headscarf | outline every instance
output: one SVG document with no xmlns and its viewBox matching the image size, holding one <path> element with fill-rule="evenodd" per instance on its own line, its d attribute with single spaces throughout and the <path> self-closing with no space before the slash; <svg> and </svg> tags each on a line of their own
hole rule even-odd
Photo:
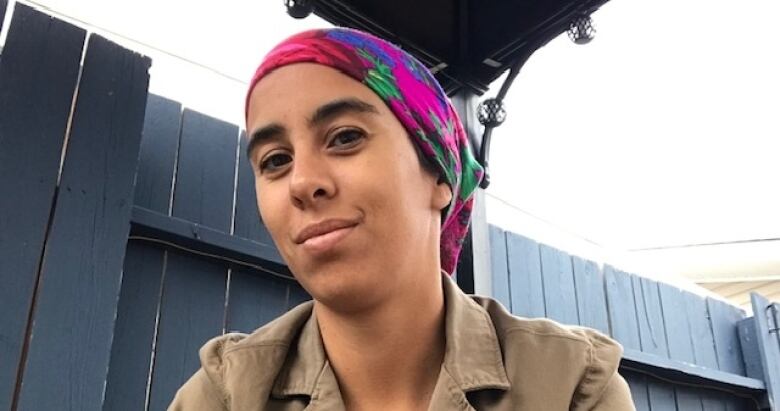
<svg viewBox="0 0 780 411">
<path fill-rule="evenodd" d="M 476 159 L 457 113 L 441 87 L 427 68 L 415 58 L 391 43 L 364 32 L 345 28 L 332 28 L 305 31 L 288 38 L 272 49 L 257 69 L 249 85 L 244 114 L 248 114 L 249 98 L 254 87 L 265 75 L 282 66 L 305 62 L 321 64 L 336 69 L 360 82 L 372 90 L 383 100 L 407 131 L 409 136 L 422 153 L 438 170 L 453 192 L 452 198 L 443 215 L 440 240 L 440 252 L 441 268 L 452 276 L 468 229 L 474 200 L 472 196 L 485 172 Z"/>
</svg>

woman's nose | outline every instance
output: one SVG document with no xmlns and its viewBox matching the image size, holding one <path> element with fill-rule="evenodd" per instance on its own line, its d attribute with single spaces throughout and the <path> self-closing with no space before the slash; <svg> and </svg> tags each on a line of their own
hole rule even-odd
<svg viewBox="0 0 780 411">
<path fill-rule="evenodd" d="M 293 161 L 293 168 L 290 181 L 290 194 L 291 200 L 295 206 L 301 209 L 314 208 L 325 200 L 332 197 L 335 193 L 336 189 L 326 162 L 315 155 L 303 155 L 299 154 Z"/>
</svg>

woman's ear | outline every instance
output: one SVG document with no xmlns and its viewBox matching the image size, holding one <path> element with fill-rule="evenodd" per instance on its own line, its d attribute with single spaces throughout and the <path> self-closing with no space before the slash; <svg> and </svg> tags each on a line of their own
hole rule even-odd
<svg viewBox="0 0 780 411">
<path fill-rule="evenodd" d="M 453 197 L 452 191 L 449 185 L 443 178 L 439 178 L 436 185 L 434 189 L 433 198 L 433 205 L 436 209 L 441 210 L 449 205 Z"/>
</svg>

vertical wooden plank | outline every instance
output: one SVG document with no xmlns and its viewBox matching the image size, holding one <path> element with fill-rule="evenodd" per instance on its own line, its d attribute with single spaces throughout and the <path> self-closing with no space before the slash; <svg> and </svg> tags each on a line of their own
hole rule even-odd
<svg viewBox="0 0 780 411">
<path fill-rule="evenodd" d="M 238 128 L 234 125 L 185 109 L 183 114 L 181 140 L 172 215 L 193 222 L 226 232 L 230 232 L 233 209 L 234 177 L 236 162 Z"/>
<path fill-rule="evenodd" d="M 633 276 L 632 279 L 634 286 L 634 295 L 640 334 L 640 342 L 643 352 L 649 352 L 664 357 L 668 357 L 668 353 L 665 328 L 658 288 L 658 284 L 654 281 L 643 277 Z"/>
<path fill-rule="evenodd" d="M 200 366 L 198 351 L 202 345 L 210 339 L 221 334 L 224 321 L 226 271 L 225 267 L 212 261 L 169 250 L 163 289 L 150 397 L 149 411 L 166 410 L 176 391 Z"/>
<path fill-rule="evenodd" d="M 508 257 L 508 267 L 510 279 L 511 312 L 516 315 L 532 318 L 545 316 L 544 294 L 542 280 L 539 244 L 532 240 L 514 233 L 506 232 L 506 237 Z"/>
<path fill-rule="evenodd" d="M 702 402 L 698 392 L 694 389 L 682 386 L 679 386 L 675 388 L 677 411 L 703 411 L 702 406 Z"/>
<path fill-rule="evenodd" d="M 542 244 L 540 246 L 541 260 L 546 316 L 565 324 L 579 324 L 576 296 L 571 258 L 567 253 Z"/>
<path fill-rule="evenodd" d="M 718 369 L 718 363 L 715 348 L 714 338 L 708 309 L 705 298 L 697 295 L 690 292 L 684 291 L 683 296 L 685 303 L 685 315 L 688 319 L 695 362 L 698 365 L 714 369 Z"/>
<path fill-rule="evenodd" d="M 170 201 L 181 125 L 181 104 L 157 95 L 150 94 L 148 98 L 143 133 L 139 155 L 139 162 L 135 188 L 134 205 L 142 207 L 165 214 L 169 214 Z"/>
<path fill-rule="evenodd" d="M 245 269 L 234 269 L 231 276 L 226 330 L 249 333 L 285 313 L 287 309 L 288 286 L 292 281 L 273 277 L 269 275 Z"/>
<path fill-rule="evenodd" d="M 628 384 L 635 407 L 637 411 L 650 411 L 650 404 L 648 394 L 648 390 L 646 377 L 640 374 L 628 371 L 621 371 L 620 374 L 624 377 Z"/>
<path fill-rule="evenodd" d="M 236 197 L 235 224 L 234 234 L 241 237 L 248 238 L 268 246 L 275 247 L 272 239 L 263 222 L 259 213 L 255 188 L 255 180 L 254 173 L 247 157 L 246 152 L 247 140 L 244 132 L 241 133 L 238 163 L 238 177 Z"/>
<path fill-rule="evenodd" d="M 491 224 L 489 227 L 489 236 L 491 260 L 492 280 L 492 297 L 501 303 L 507 310 L 511 310 L 510 282 L 507 261 L 507 249 L 505 232 L 500 228 Z"/>
<path fill-rule="evenodd" d="M 63 409 L 98 410 L 102 408 L 105 381 L 108 368 L 132 202 L 134 173 L 136 169 L 147 93 L 149 60 L 93 34 L 87 50 L 54 214 L 44 256 L 29 349 L 18 406 L 18 410 Z"/>
<path fill-rule="evenodd" d="M 607 301 L 609 313 L 611 336 L 620 342 L 625 348 L 640 350 L 641 348 L 636 309 L 633 298 L 633 287 L 631 277 L 626 273 L 607 265 L 604 268 L 606 287 Z"/>
<path fill-rule="evenodd" d="M 650 404 L 650 409 L 653 411 L 677 411 L 674 387 L 668 383 L 652 379 L 648 379 L 648 396 Z"/>
<path fill-rule="evenodd" d="M 658 284 L 668 345 L 669 353 L 670 358 L 694 364 L 695 361 L 688 318 L 685 314 L 686 310 L 684 298 L 680 289 L 664 283 L 660 282 Z"/>
<path fill-rule="evenodd" d="M 128 242 L 120 295 L 109 370 L 106 385 L 106 393 L 103 409 L 107 411 L 143 410 L 146 402 L 148 380 L 156 327 L 156 323 L 165 253 L 162 249 L 140 242 Z"/>
<path fill-rule="evenodd" d="M 60 166 L 60 157 L 73 96 L 76 85 L 85 31 L 40 13 L 23 4 L 16 4 L 14 14 L 0 61 L 0 194 L 0 257 L 0 302 L 0 409 L 11 409 L 17 374 L 25 338 L 27 323 Z M 4 1 L 0 8 L 4 14 L 6 5 Z"/>
<path fill-rule="evenodd" d="M 107 411 L 138 410 L 145 408 L 153 346 L 156 333 L 157 320 L 166 252 L 162 249 L 139 240 L 131 240 L 128 244 L 120 293 L 114 339 L 108 376 L 106 384 L 106 397 L 103 409 Z M 134 204 L 168 215 L 178 146 L 181 115 L 181 104 L 155 95 L 148 95 L 136 180 Z"/>
<path fill-rule="evenodd" d="M 773 410 L 780 409 L 780 304 L 776 303 L 771 303 L 764 297 L 756 293 L 751 293 L 751 299 L 756 336 L 762 361 L 762 368 L 767 389 L 767 395 L 770 405 Z"/>
<path fill-rule="evenodd" d="M 744 313 L 738 308 L 727 303 L 711 298 L 707 298 L 707 304 L 713 331 L 716 353 L 720 370 L 730 372 L 741 375 L 745 375 L 744 363 L 742 362 L 737 323 L 744 317 Z"/>
<path fill-rule="evenodd" d="M 710 391 L 704 391 L 701 395 L 701 399 L 702 409 L 705 411 L 727 411 L 727 395 L 723 393 Z"/>
<path fill-rule="evenodd" d="M 8 5 L 7 0 L 0 0 L 0 30 L 2 30 L 4 20 L 7 8 Z"/>
<path fill-rule="evenodd" d="M 596 329 L 608 335 L 609 329 L 603 273 L 595 262 L 573 256 L 572 260 L 574 272 L 574 279 L 576 290 L 578 312 L 581 325 Z"/>
<path fill-rule="evenodd" d="M 220 334 L 224 326 L 227 268 L 220 263 L 183 253 L 169 251 L 160 306 L 159 323 L 149 403 L 149 410 L 165 410 L 178 388 L 199 368 L 198 349 L 208 340 Z M 172 212 L 174 216 L 230 233 L 233 205 L 234 179 L 238 133 L 237 127 L 189 110 L 184 110 L 183 114 Z"/>
<path fill-rule="evenodd" d="M 758 335 L 755 326 L 755 318 L 744 318 L 738 322 L 738 330 L 743 359 L 745 364 L 746 376 L 764 381 L 765 377 L 763 373 L 763 367 L 761 354 L 757 339 Z"/>
</svg>

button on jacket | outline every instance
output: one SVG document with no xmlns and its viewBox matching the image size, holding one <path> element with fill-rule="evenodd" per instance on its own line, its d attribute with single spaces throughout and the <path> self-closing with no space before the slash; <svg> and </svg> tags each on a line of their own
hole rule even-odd
<svg viewBox="0 0 780 411">
<path fill-rule="evenodd" d="M 446 352 L 428 410 L 525 410 L 530 411 L 599 410 L 634 410 L 629 388 L 617 371 L 623 348 L 615 341 L 594 330 L 585 328 L 564 326 L 546 319 L 526 319 L 514 316 L 492 299 L 465 295 L 446 274 L 443 279 L 446 310 L 445 319 Z M 175 411 L 254 411 L 345 410 L 337 380 L 325 354 L 312 302 L 306 302 L 249 335 L 232 333 L 210 340 L 200 350 L 201 367 L 178 392 L 169 409 Z"/>
</svg>

